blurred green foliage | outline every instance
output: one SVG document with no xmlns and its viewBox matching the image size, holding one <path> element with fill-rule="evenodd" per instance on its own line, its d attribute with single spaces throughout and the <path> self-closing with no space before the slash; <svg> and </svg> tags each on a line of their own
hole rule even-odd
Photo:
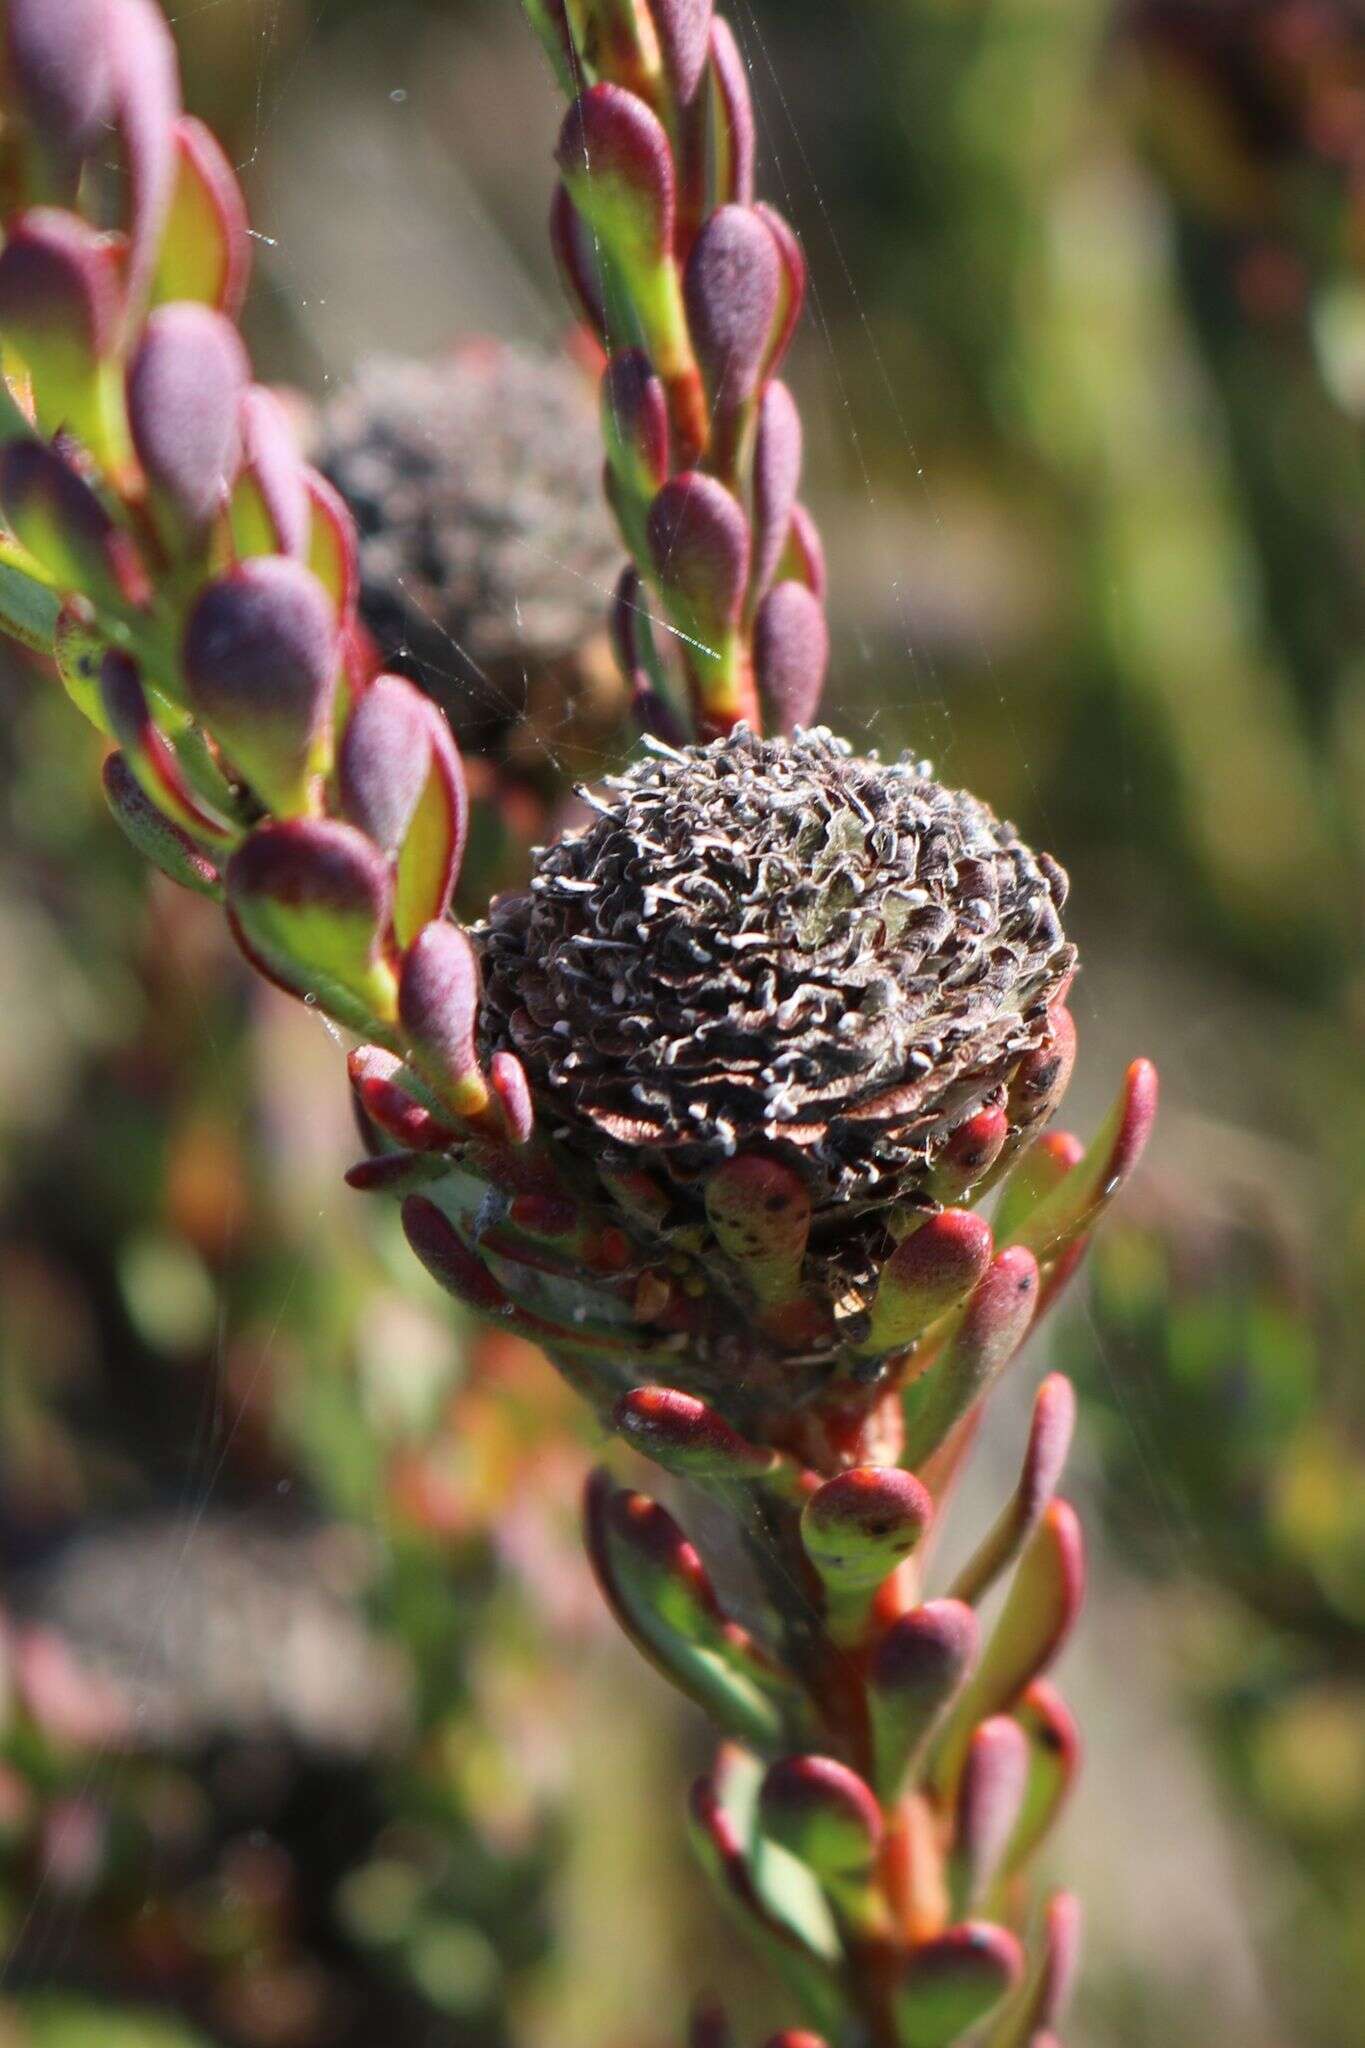
<svg viewBox="0 0 1365 2048">
<path fill-rule="evenodd" d="M 1359 1386 L 1365 1358 L 1354 1318 L 1330 1312 L 1303 1258 L 1265 1217 L 1196 1214 L 1179 1188 L 1153 1189 L 1148 1216 L 1123 1224 L 1094 1251 L 1091 1323 L 1075 1332 L 1071 1361 L 1085 1396 L 1103 1472 L 1103 1502 L 1117 1541 L 1161 1586 L 1162 1616 L 1227 1807 L 1240 1834 L 1260 1838 L 1251 1868 L 1275 1879 L 1263 1921 L 1272 2003 L 1295 2039 L 1329 2046 L 1365 1995 L 1365 1482 L 1365 1440 L 1359 1429 Z"/>
<path fill-rule="evenodd" d="M 6 2039 L 5 2027 L 16 2029 L 8 2038 L 25 2043 L 25 2048 L 203 2048 L 202 2037 L 148 2013 L 111 2015 L 105 2006 L 56 1995 L 42 1995 L 18 2002 L 11 2020 L 0 2012 L 0 2040 Z"/>
</svg>

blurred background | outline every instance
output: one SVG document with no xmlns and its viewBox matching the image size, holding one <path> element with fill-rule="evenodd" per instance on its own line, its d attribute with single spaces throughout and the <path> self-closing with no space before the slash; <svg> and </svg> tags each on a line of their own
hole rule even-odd
<svg viewBox="0 0 1365 2048">
<path fill-rule="evenodd" d="M 762 118 L 764 188 L 801 231 L 814 282 L 791 373 L 807 419 L 809 494 L 832 554 L 832 725 L 973 787 L 1072 870 L 1082 1058 L 1066 1120 L 1089 1130 L 1129 1056 L 1158 1058 L 1166 1101 L 1153 1161 L 1048 1339 L 1034 1343 L 954 1516 L 964 1543 L 1014 1467 L 1030 1388 L 1050 1363 L 1074 1373 L 1085 1403 L 1077 1483 L 1098 1550 L 1088 1622 L 1062 1676 L 1087 1732 L 1088 1766 L 1054 1856 L 1086 1899 L 1091 1947 L 1073 2048 L 1345 2048 L 1365 2012 L 1365 1022 L 1365 18 L 1348 0 L 733 0 Z M 680 1809 L 705 1733 L 609 1630 L 575 1553 L 576 1492 L 595 1445 L 545 1364 L 521 1344 L 462 1328 L 401 1247 L 394 1219 L 340 1184 L 354 1151 L 339 1051 L 322 1020 L 249 981 L 210 906 L 149 882 L 102 810 L 95 748 L 41 668 L 5 653 L 0 767 L 0 2045 L 29 2048 L 677 2048 L 690 1995 L 721 1988 L 752 2032 L 790 2018 L 714 1917 L 688 1862 Z M 558 104 L 513 0 L 219 0 L 175 12 L 191 104 L 223 133 L 248 182 L 260 246 L 249 321 L 259 372 L 293 391 L 302 427 L 361 518 L 371 629 L 446 704 L 467 748 L 477 806 L 469 901 L 515 878 L 573 788 L 617 758 L 621 714 L 600 623 L 618 554 L 597 505 L 592 381 L 568 334 L 543 235 Z"/>
</svg>

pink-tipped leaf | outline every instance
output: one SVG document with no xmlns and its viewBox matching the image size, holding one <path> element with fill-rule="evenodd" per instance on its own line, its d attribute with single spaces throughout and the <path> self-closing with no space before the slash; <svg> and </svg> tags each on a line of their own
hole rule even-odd
<svg viewBox="0 0 1365 2048">
<path fill-rule="evenodd" d="M 731 1482 L 752 1482 L 770 1475 L 779 1461 L 776 1451 L 749 1443 L 706 1403 L 682 1390 L 666 1387 L 640 1387 L 620 1397 L 613 1416 L 619 1432 L 647 1457 L 668 1470 L 690 1479 Z"/>
<path fill-rule="evenodd" d="M 363 1114 L 398 1145 L 412 1151 L 431 1151 L 445 1148 L 455 1141 L 457 1132 L 433 1112 L 427 1101 L 420 1099 L 407 1070 L 395 1054 L 375 1045 L 362 1045 L 348 1056 L 348 1076 Z"/>
<path fill-rule="evenodd" d="M 731 413 L 752 399 L 768 347 L 784 281 L 783 263 L 773 232 L 755 209 L 733 204 L 720 207 L 707 218 L 692 248 L 685 271 L 684 296 L 694 347 L 711 403 L 721 415 Z"/>
<path fill-rule="evenodd" d="M 1067 1131 L 1049 1131 L 1027 1146 L 1005 1181 L 995 1213 L 996 1226 L 1003 1241 L 1007 1241 L 1044 1198 L 1054 1191 L 1084 1157 L 1085 1147 L 1076 1135 Z"/>
<path fill-rule="evenodd" d="M 921 1225 L 896 1247 L 881 1270 L 869 1316 L 869 1328 L 860 1348 L 872 1356 L 902 1350 L 915 1343 L 928 1327 L 970 1295 L 990 1267 L 993 1240 L 989 1224 L 982 1217 L 965 1210 L 946 1210 Z"/>
<path fill-rule="evenodd" d="M 6 68 L 37 150 L 51 180 L 51 197 L 71 198 L 82 163 L 96 146 L 109 115 L 113 79 L 102 0 L 8 0 L 3 31 Z"/>
<path fill-rule="evenodd" d="M 708 1179 L 706 1191 L 707 1218 L 719 1244 L 760 1303 L 769 1304 L 787 1300 L 798 1292 L 811 1220 L 810 1194 L 799 1172 L 781 1162 L 757 1155 L 736 1157 L 716 1168 Z"/>
<path fill-rule="evenodd" d="M 289 415 L 275 394 L 260 385 L 250 387 L 243 397 L 240 415 L 243 463 L 231 503 L 232 541 L 239 558 L 280 553 L 303 563 L 307 559 L 311 538 L 312 512 L 307 469 L 300 455 Z"/>
<path fill-rule="evenodd" d="M 713 146 L 711 180 L 714 191 L 724 201 L 746 205 L 753 201 L 756 152 L 756 129 L 745 64 L 729 24 L 723 17 L 715 16 L 710 27 L 709 73 L 711 96 L 711 133 Z"/>
<path fill-rule="evenodd" d="M 590 1481 L 586 1498 L 586 1528 L 590 1562 L 604 1594 L 623 1629 L 652 1663 L 743 1740 L 769 1750 L 780 1737 L 784 1717 L 773 1691 L 781 1693 L 784 1683 L 762 1670 L 749 1639 L 725 1615 L 698 1554 L 668 1512 L 645 1495 L 617 1490 L 600 1471 Z"/>
<path fill-rule="evenodd" d="M 75 215 L 55 208 L 32 208 L 11 221 L 0 261 L 0 338 L 29 371 L 38 426 L 48 436 L 63 428 L 89 443 L 102 458 L 109 453 L 116 433 L 107 416 L 110 361 L 117 342 L 122 314 L 122 284 L 114 244 Z"/>
<path fill-rule="evenodd" d="M 606 317 L 599 269 L 589 230 L 574 204 L 566 184 L 559 183 L 552 197 L 549 224 L 550 243 L 567 295 L 585 324 L 605 349 L 608 342 Z"/>
<path fill-rule="evenodd" d="M 0 447 L 0 505 L 9 528 L 64 593 L 81 594 L 116 614 L 141 605 L 150 593 L 145 571 L 129 536 L 117 527 L 102 502 L 56 449 L 36 441 L 14 440 Z"/>
<path fill-rule="evenodd" d="M 127 166 L 131 204 L 128 224 L 127 282 L 130 312 L 135 319 L 150 291 L 176 179 L 177 153 L 176 131 L 181 112 L 178 60 L 172 34 L 160 7 L 151 0 L 106 0 L 105 28 L 111 56 L 113 112 Z"/>
<path fill-rule="evenodd" d="M 331 597 L 343 629 L 352 623 L 359 596 L 359 558 L 355 525 L 347 505 L 330 481 L 308 465 L 302 472 L 309 510 L 309 535 L 305 555 L 306 562 Z"/>
<path fill-rule="evenodd" d="M 441 1209 L 425 1195 L 410 1195 L 402 1205 L 402 1225 L 407 1241 L 422 1265 L 444 1290 L 479 1315 L 498 1316 L 511 1306 L 503 1289 L 473 1251 L 468 1248 Z"/>
<path fill-rule="evenodd" d="M 1024 1954 L 1016 1938 L 1004 1929 L 987 1923 L 967 1922 L 909 1950 L 895 1989 L 894 2006 L 900 2048 L 952 2048 L 981 2023 L 1021 1981 L 1024 1971 Z"/>
<path fill-rule="evenodd" d="M 230 826 L 204 809 L 187 783 L 174 750 L 153 721 L 136 663 L 123 651 L 111 649 L 104 654 L 101 669 L 101 694 L 105 726 L 120 747 L 126 766 L 142 788 L 144 795 L 190 838 L 217 855 L 224 855 L 238 836 Z"/>
<path fill-rule="evenodd" d="M 467 801 L 459 758 L 442 716 L 424 695 L 403 678 L 385 674 L 369 685 L 349 717 L 338 755 L 338 774 L 343 812 L 394 861 L 396 874 L 395 928 L 400 946 L 410 943 L 426 923 L 444 916 L 458 868 L 466 831 Z"/>
<path fill-rule="evenodd" d="M 241 947 L 256 967 L 283 988 L 319 1006 L 342 1024 L 372 1036 L 395 1019 L 396 982 L 383 952 L 392 904 L 388 865 L 366 837 L 349 825 L 329 820 L 298 819 L 258 826 L 234 852 L 226 872 L 230 923 Z"/>
<path fill-rule="evenodd" d="M 556 149 L 556 160 L 576 210 L 632 277 L 661 265 L 671 251 L 675 209 L 675 185 L 672 153 L 662 123 L 643 100 L 618 85 L 600 82 L 581 94 L 565 118 Z"/>
<path fill-rule="evenodd" d="M 648 515 L 648 540 L 653 564 L 673 623 L 681 636 L 683 656 L 697 680 L 704 707 L 730 719 L 746 714 L 742 682 L 736 671 L 736 630 L 748 577 L 750 546 L 748 523 L 736 499 L 715 477 L 689 470 L 670 480 L 656 496 Z"/>
<path fill-rule="evenodd" d="M 1126 1182 L 1143 1154 L 1155 1118 L 1158 1088 L 1155 1067 L 1141 1058 L 1130 1065 L 1117 1101 L 1080 1163 L 1013 1228 L 1010 1241 L 1033 1252 L 1039 1260 L 1053 1261 L 1061 1257 L 1077 1239 L 1089 1236 L 1102 1213 Z"/>
<path fill-rule="evenodd" d="M 222 881 L 218 870 L 199 845 L 156 805 L 151 803 L 120 752 L 108 754 L 101 771 L 104 793 L 113 818 L 140 855 L 178 885 L 214 899 L 222 896 Z"/>
<path fill-rule="evenodd" d="M 1048 1031 L 1043 1043 L 1021 1060 L 1012 1077 L 1008 1092 L 1008 1117 L 1015 1129 L 1032 1129 L 1046 1122 L 1064 1098 L 1075 1065 L 1077 1037 L 1074 1019 L 1064 1004 L 1058 1004 L 1050 1014 Z"/>
<path fill-rule="evenodd" d="M 766 385 L 759 404 L 753 466 L 753 551 L 751 598 L 760 599 L 770 587 L 785 548 L 800 481 L 803 455 L 803 431 L 799 409 L 787 385 L 775 378 Z"/>
<path fill-rule="evenodd" d="M 534 1106 L 528 1078 L 521 1062 L 515 1055 L 505 1051 L 497 1051 L 489 1062 L 489 1082 L 500 1109 L 507 1138 L 512 1145 L 520 1146 L 528 1144 L 534 1132 Z"/>
<path fill-rule="evenodd" d="M 667 477 L 669 464 L 669 420 L 665 387 L 642 350 L 622 351 L 612 358 L 603 375 L 600 400 L 603 436 L 612 480 L 613 495 L 627 543 L 633 548 L 639 543 L 647 507 Z"/>
<path fill-rule="evenodd" d="M 877 1590 L 918 1546 L 933 1520 L 933 1503 L 926 1489 L 912 1474 L 887 1466 L 862 1466 L 846 1471 L 825 1482 L 808 1500 L 801 1517 L 801 1536 L 805 1552 L 824 1587 L 826 1627 L 836 1644 L 851 1646 L 863 1639 Z"/>
<path fill-rule="evenodd" d="M 247 207 L 234 170 L 212 131 L 193 116 L 182 116 L 175 126 L 175 171 L 171 200 L 158 252 L 152 295 L 154 302 L 194 301 L 208 305 L 234 321 L 241 312 L 250 276 L 251 242 Z"/>
<path fill-rule="evenodd" d="M 399 998 L 401 1018 L 415 1065 L 439 1098 L 460 1119 L 481 1118 L 489 1107 L 489 1088 L 480 1065 L 475 1042 L 479 1000 L 479 969 L 467 933 L 452 923 L 437 919 L 420 931 L 407 950 L 402 967 Z"/>
<path fill-rule="evenodd" d="M 1004 1105 L 994 1105 L 978 1111 L 955 1129 L 939 1154 L 930 1177 L 930 1191 L 936 1200 L 946 1203 L 956 1203 L 968 1195 L 984 1181 L 1000 1158 L 1009 1135 L 1009 1117 Z"/>
<path fill-rule="evenodd" d="M 1049 1835 L 1074 1786 L 1081 1763 L 1081 1741 L 1075 1717 L 1052 1685 L 1042 1678 L 1029 1685 L 1012 1711 L 1029 1744 L 1029 1770 L 1023 1806 L 1004 1860 L 1007 1876 L 1025 1867 Z"/>
<path fill-rule="evenodd" d="M 1080 1902 L 1072 1893 L 1058 1892 L 1051 1897 L 1045 1911 L 1037 1959 L 1028 1981 L 984 2046 L 988 2048 L 1057 2048 L 1056 2024 L 1065 2017 L 1079 1969 L 1083 1921 Z"/>
<path fill-rule="evenodd" d="M 765 374 L 770 374 L 780 366 L 790 346 L 804 303 L 807 284 L 807 266 L 803 251 L 794 231 L 784 217 L 768 204 L 760 201 L 754 210 L 772 236 L 780 258 L 781 280 L 765 355 Z"/>
<path fill-rule="evenodd" d="M 332 699 L 339 656 L 339 640 L 333 608 L 319 581 L 299 563 L 274 555 L 250 559 L 203 588 L 187 619 L 182 646 L 182 670 L 193 707 L 235 766 L 275 813 L 287 816 L 309 809 L 316 775 L 326 765 Z"/>
<path fill-rule="evenodd" d="M 973 1731 L 958 1784 L 952 1853 L 949 1860 L 950 1907 L 957 1918 L 981 1907 L 996 1877 L 1023 1805 L 1029 1762 L 1029 1743 L 1019 1723 L 1005 1714 L 989 1718 Z"/>
<path fill-rule="evenodd" d="M 975 1605 L 1012 1564 L 1035 1530 L 1059 1484 L 1074 1433 L 1076 1406 L 1074 1390 L 1064 1374 L 1048 1374 L 1037 1391 L 1020 1479 L 1000 1517 L 960 1573 L 953 1587 L 953 1596 Z"/>
<path fill-rule="evenodd" d="M 684 107 L 691 102 L 699 86 L 706 64 L 713 14 L 713 0 L 649 0 L 669 84 L 678 103 Z"/>
<path fill-rule="evenodd" d="M 905 1460 L 911 1467 L 919 1467 L 988 1392 L 1026 1338 L 1036 1310 L 1039 1285 L 1037 1265 L 1030 1253 L 1018 1246 L 1000 1253 L 976 1287 L 957 1326 L 934 1364 L 907 1390 Z"/>
<path fill-rule="evenodd" d="M 758 1817 L 761 1833 L 804 1863 L 822 1882 L 838 1886 L 865 1882 L 872 1873 L 883 1834 L 883 1817 L 874 1793 L 858 1774 L 836 1759 L 820 1755 L 800 1754 L 781 1759 L 770 1767 L 760 1788 Z"/>
<path fill-rule="evenodd" d="M 915 1772 L 938 1725 L 965 1682 L 978 1652 L 979 1630 L 974 1611 L 956 1600 L 934 1600 L 897 1618 L 879 1638 L 868 1666 L 868 1700 L 879 1796 L 886 1802 L 895 1798 Z"/>
<path fill-rule="evenodd" d="M 1052 1499 L 1021 1558 L 1004 1605 L 973 1678 L 956 1707 L 934 1770 L 939 1785 L 954 1788 L 975 1727 L 986 1718 L 1012 1709 L 1027 1687 L 1047 1670 L 1061 1650 L 1077 1618 L 1084 1595 L 1085 1569 L 1083 1537 L 1076 1511 L 1063 1499 Z"/>
<path fill-rule="evenodd" d="M 249 362 L 237 331 L 223 315 L 204 305 L 187 302 L 164 305 L 149 316 L 127 371 L 128 417 L 135 447 L 156 501 L 163 538 L 178 550 L 196 543 L 225 503 L 240 455 L 239 413 L 249 376 Z"/>
<path fill-rule="evenodd" d="M 688 1816 L 694 1847 L 721 1900 L 796 1997 L 813 2015 L 831 2027 L 837 2024 L 844 2000 L 830 1970 L 835 1960 L 832 1923 L 819 1931 L 807 1919 L 799 1930 L 792 1918 L 775 1912 L 748 1854 L 747 1831 L 726 1795 L 726 1778 L 735 1775 L 723 1751 L 713 1778 L 699 1780 L 693 1789 Z"/>
<path fill-rule="evenodd" d="M 803 583 L 788 579 L 777 583 L 764 597 L 757 612 L 754 633 L 754 667 L 760 699 L 763 706 L 765 730 L 790 737 L 798 727 L 809 727 L 815 720 L 828 669 L 830 641 L 824 606 Z"/>
<path fill-rule="evenodd" d="M 828 580 L 825 553 L 817 527 L 807 507 L 799 502 L 793 508 L 787 541 L 779 568 L 779 574 L 802 582 L 823 602 L 827 594 Z"/>
</svg>

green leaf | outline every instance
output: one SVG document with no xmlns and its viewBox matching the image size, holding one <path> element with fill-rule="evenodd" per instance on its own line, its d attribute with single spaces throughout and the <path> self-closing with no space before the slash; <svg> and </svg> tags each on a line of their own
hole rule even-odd
<svg viewBox="0 0 1365 2048">
<path fill-rule="evenodd" d="M 933 1773 L 943 1795 L 952 1794 L 973 1732 L 980 1721 L 1010 1708 L 1058 1654 L 1077 1616 L 1084 1590 L 1084 1551 L 1078 1516 L 1068 1502 L 1054 1498 L 1022 1555 L 1003 1607 L 976 1672 L 955 1706 Z"/>
<path fill-rule="evenodd" d="M 115 753 L 107 757 L 102 773 L 106 798 L 115 821 L 142 856 L 179 885 L 216 900 L 222 897 L 220 874 L 194 841 L 148 799 L 121 754 Z"/>
<path fill-rule="evenodd" d="M 799 1523 L 803 1548 L 824 1586 L 826 1623 L 835 1642 L 847 1648 L 858 1642 L 865 1629 L 876 1591 L 916 1548 L 933 1520 L 933 1502 L 925 1487 L 911 1473 L 884 1466 L 867 1466 L 850 1469 L 825 1482 L 807 1501 Z"/>
<path fill-rule="evenodd" d="M 575 62 L 569 43 L 563 0 L 557 6 L 553 0 L 523 0 L 524 9 L 533 30 L 542 44 L 561 90 L 571 99 L 578 89 L 574 77 Z"/>
<path fill-rule="evenodd" d="M 666 1512 L 644 1496 L 617 1492 L 602 1473 L 590 1485 L 588 1501 L 588 1553 L 598 1580 L 621 1626 L 649 1660 L 732 1734 L 768 1753 L 783 1742 L 787 1718 L 769 1689 L 783 1687 L 778 1673 L 760 1672 L 755 1652 L 721 1612 L 699 1559 Z"/>
<path fill-rule="evenodd" d="M 15 543 L 0 539 L 0 631 L 34 651 L 45 654 L 52 653 L 60 602 L 59 596 L 30 556 Z"/>
<path fill-rule="evenodd" d="M 953 2048 L 993 2010 L 1022 1977 L 1024 1959 L 1018 1943 L 1006 1930 L 981 1922 L 966 1922 L 910 1951 L 895 1993 L 895 2018 L 901 2048 Z"/>
<path fill-rule="evenodd" d="M 295 820 L 258 827 L 238 848 L 226 870 L 230 919 L 239 944 L 260 970 L 290 992 L 317 1003 L 341 1023 L 380 1041 L 396 1013 L 396 984 L 382 950 L 389 919 L 391 890 L 387 868 L 377 850 L 353 827 L 330 821 Z"/>
<path fill-rule="evenodd" d="M 1135 1167 L 1145 1147 L 1156 1111 L 1157 1089 L 1155 1069 L 1144 1059 L 1130 1065 L 1116 1101 L 1084 1157 L 1031 1208 L 1000 1240 L 1030 1250 L 1040 1262 L 1057 1260 L 1081 1237 L 1089 1234 Z"/>
<path fill-rule="evenodd" d="M 811 1198 L 799 1174 L 784 1163 L 759 1156 L 740 1156 L 721 1165 L 709 1176 L 706 1191 L 707 1218 L 724 1252 L 739 1269 L 758 1302 L 765 1305 L 791 1299 L 799 1292 L 801 1268 L 811 1225 Z"/>
<path fill-rule="evenodd" d="M 83 716 L 106 738 L 114 737 L 104 706 L 101 685 L 102 662 L 112 643 L 105 634 L 85 622 L 82 607 L 71 605 L 59 612 L 55 625 L 52 651 L 60 679 L 70 699 Z"/>
<path fill-rule="evenodd" d="M 831 1965 L 837 1953 L 837 1940 L 825 1906 L 808 1875 L 794 1859 L 781 1855 L 760 1881 L 751 1858 L 753 1843 L 752 1815 L 754 1770 L 752 1760 L 730 1744 L 717 1760 L 713 1776 L 694 1785 L 690 1806 L 690 1834 L 699 1860 L 723 1904 L 808 2014 L 832 2037 L 844 2038 L 848 2020 L 838 1974 Z M 788 1889 L 789 1879 L 807 1888 L 804 1898 Z M 809 1945 L 812 1934 L 824 1942 L 830 1953 Z"/>
<path fill-rule="evenodd" d="M 979 1631 L 974 1613 L 959 1601 L 934 1600 L 897 1618 L 883 1633 L 868 1663 L 867 1697 L 875 1764 L 875 1783 L 884 1801 L 893 1801 L 915 1769 L 937 1725 L 960 1688 L 977 1653 Z"/>
<path fill-rule="evenodd" d="M 196 301 L 206 303 L 235 318 L 245 292 L 250 263 L 250 243 L 245 204 L 235 176 L 214 135 L 193 117 L 184 117 L 178 125 L 176 182 L 158 255 L 152 302 Z"/>
</svg>

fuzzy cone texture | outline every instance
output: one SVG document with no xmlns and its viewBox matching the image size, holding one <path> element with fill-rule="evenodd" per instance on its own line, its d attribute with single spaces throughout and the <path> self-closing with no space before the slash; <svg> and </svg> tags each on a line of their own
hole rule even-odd
<svg viewBox="0 0 1365 2048">
<path fill-rule="evenodd" d="M 431 363 L 379 356 L 362 363 L 352 383 L 331 400 L 319 420 L 316 458 L 349 503 L 360 532 L 362 612 L 388 664 L 449 671 L 559 659 L 602 630 L 602 596 L 618 574 L 620 547 L 602 500 L 600 427 L 591 382 L 572 361 L 490 343 L 467 345 Z"/>
<path fill-rule="evenodd" d="M 710 1166 L 737 1153 L 769 1152 L 804 1171 L 816 1210 L 857 1212 L 924 1197 L 928 1174 L 951 1131 L 985 1104 L 999 1102 L 1020 1059 L 1044 1042 L 1048 1013 L 1075 966 L 1059 922 L 1067 878 L 1047 855 L 1035 855 L 982 802 L 934 782 L 923 763 L 861 758 L 821 728 L 786 742 L 738 729 L 723 740 L 681 752 L 658 750 L 609 784 L 591 823 L 539 852 L 530 893 L 500 900 L 475 936 L 485 971 L 484 1040 L 523 1059 L 541 1111 L 602 1165 L 660 1169 L 685 1200 Z"/>
</svg>

